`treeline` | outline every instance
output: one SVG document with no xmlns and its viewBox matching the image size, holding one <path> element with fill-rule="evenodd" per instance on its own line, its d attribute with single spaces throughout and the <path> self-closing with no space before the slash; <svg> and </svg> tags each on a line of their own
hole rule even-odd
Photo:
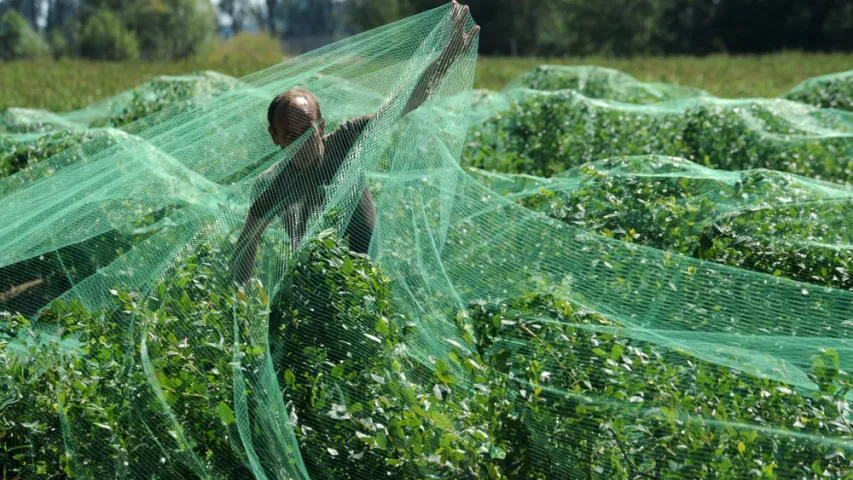
<svg viewBox="0 0 853 480">
<path fill-rule="evenodd" d="M 30 58 L 51 54 L 56 57 L 77 56 L 102 60 L 129 60 L 141 58 L 153 60 L 169 60 L 183 58 L 203 52 L 211 46 L 216 38 L 217 26 L 216 10 L 209 0 L 7 0 L 0 4 L 0 59 Z"/>
<path fill-rule="evenodd" d="M 781 50 L 832 51 L 853 49 L 853 1 L 849 0 L 492 0 L 466 0 L 475 19 L 482 27 L 480 46 L 483 54 L 564 55 L 708 54 L 717 52 L 738 53 L 764 53 Z M 364 29 L 386 22 L 389 12 L 414 13 L 448 3 L 444 0 L 351 0 L 348 4 L 361 12 L 357 25 Z"/>
<path fill-rule="evenodd" d="M 621 56 L 647 54 L 765 53 L 779 50 L 834 51 L 853 49 L 853 0 L 465 0 L 482 30 L 479 50 L 484 54 L 557 56 L 570 55 L 608 55 Z M 444 5 L 449 0 L 219 0 L 215 8 L 210 0 L 0 0 L 0 58 L 18 58 L 48 54 L 81 56 L 99 59 L 178 59 L 203 51 L 219 33 L 229 36 L 244 30 L 264 30 L 284 40 L 305 37 L 340 37 L 365 31 L 401 18 Z"/>
<path fill-rule="evenodd" d="M 482 54 L 563 56 L 568 55 L 706 54 L 724 52 L 736 54 L 769 52 L 782 50 L 833 51 L 853 49 L 853 0 L 477 0 L 460 0 L 469 6 L 476 21 L 482 27 L 480 50 Z M 289 36 L 363 32 L 408 16 L 447 4 L 448 0 L 265 0 L 263 7 L 248 0 L 222 0 L 219 7 L 236 19 L 264 18 L 256 23 L 268 25 L 272 32 Z"/>
</svg>

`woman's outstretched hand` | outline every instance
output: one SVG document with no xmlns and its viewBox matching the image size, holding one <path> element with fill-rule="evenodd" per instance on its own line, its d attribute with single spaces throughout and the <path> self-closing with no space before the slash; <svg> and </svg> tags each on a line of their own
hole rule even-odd
<svg viewBox="0 0 853 480">
<path fill-rule="evenodd" d="M 469 13 L 469 7 L 460 5 L 456 0 L 453 0 L 451 8 L 452 22 L 452 31 L 450 41 L 446 51 L 454 58 L 460 55 L 469 49 L 481 27 L 475 25 L 466 34 L 465 29 Z"/>
</svg>

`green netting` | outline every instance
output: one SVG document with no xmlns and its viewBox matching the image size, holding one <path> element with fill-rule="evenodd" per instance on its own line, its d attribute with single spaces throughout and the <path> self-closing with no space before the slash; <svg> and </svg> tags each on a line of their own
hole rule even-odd
<svg viewBox="0 0 853 480">
<path fill-rule="evenodd" d="M 643 83 L 619 72 L 595 68 L 544 67 L 528 72 L 501 92 L 472 92 L 477 43 L 465 51 L 459 40 L 474 24 L 466 15 L 457 25 L 451 5 L 360 35 L 238 80 L 211 73 L 161 79 L 82 111 L 58 114 L 13 109 L 3 116 L 0 200 L 0 322 L 0 440 L 5 476 L 28 478 L 678 478 L 843 478 L 851 473 L 852 298 L 853 114 L 828 107 L 825 98 L 844 100 L 844 75 L 803 84 L 783 99 L 722 100 L 695 89 Z M 273 97 L 298 86 L 316 93 L 324 117 L 282 150 L 270 140 L 266 110 Z M 354 252 L 368 231 L 358 203 L 366 186 L 375 201 L 376 220 L 367 255 Z M 327 166 L 311 168 L 321 128 L 348 141 L 325 139 Z M 260 210 L 273 215 L 262 235 L 245 228 Z M 430 84 L 427 102 L 405 115 L 413 98 L 422 98 Z"/>
</svg>

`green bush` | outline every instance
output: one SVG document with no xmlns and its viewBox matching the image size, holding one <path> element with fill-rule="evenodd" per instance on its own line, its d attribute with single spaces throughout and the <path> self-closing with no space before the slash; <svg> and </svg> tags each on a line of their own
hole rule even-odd
<svg viewBox="0 0 853 480">
<path fill-rule="evenodd" d="M 155 2 L 137 2 L 128 12 L 129 24 L 137 35 L 143 57 L 152 60 L 172 60 L 207 54 L 215 42 L 216 26 L 215 10 L 210 2 L 205 0 L 164 0 Z"/>
<path fill-rule="evenodd" d="M 0 136 L 0 178 L 6 177 L 40 162 L 67 149 L 78 145 L 99 136 L 98 132 L 85 132 L 61 131 L 54 133 L 49 133 L 25 140 L 15 137 Z"/>
<path fill-rule="evenodd" d="M 56 60 L 64 57 L 69 56 L 73 53 L 71 42 L 67 39 L 65 34 L 61 30 L 55 29 L 48 33 L 48 42 L 50 47 L 51 53 Z"/>
<path fill-rule="evenodd" d="M 851 470 L 850 375 L 839 367 L 849 352 L 818 348 L 810 360 L 803 354 L 785 368 L 799 369 L 811 389 L 774 380 L 771 368 L 749 356 L 791 344 L 739 349 L 738 342 L 765 338 L 757 325 L 737 325 L 738 335 L 717 335 L 721 341 L 700 351 L 707 325 L 692 325 L 689 313 L 650 333 L 541 292 L 499 301 L 475 301 L 442 318 L 456 327 L 447 358 L 412 355 L 419 327 L 395 309 L 393 283 L 365 256 L 351 254 L 333 235 L 310 239 L 275 286 L 255 284 L 239 291 L 221 281 L 228 264 L 222 246 L 195 243 L 148 293 L 114 289 L 115 309 L 91 312 L 77 302 L 55 302 L 43 311 L 37 329 L 22 315 L 0 314 L 0 453 L 6 473 L 26 478 L 191 477 L 190 456 L 214 479 L 252 477 L 243 438 L 256 440 L 261 466 L 273 478 L 279 444 L 268 442 L 261 421 L 247 428 L 233 400 L 245 397 L 247 412 L 287 416 L 311 478 L 544 478 L 676 479 L 843 478 Z M 825 202 L 809 202 L 818 187 L 795 176 L 758 170 L 726 174 L 667 157 L 619 157 L 577 167 L 563 185 L 560 180 L 520 200 L 526 207 L 603 236 L 827 287 L 850 289 L 853 258 L 838 242 L 847 242 L 853 203 L 828 199 L 831 186 L 818 185 Z M 529 98 L 491 120 L 470 148 L 502 169 L 556 169 L 563 163 L 597 161 L 596 148 L 608 153 L 685 152 L 699 162 L 733 169 L 769 166 L 846 180 L 846 139 L 817 143 L 768 142 L 749 127 L 739 110 L 706 104 L 676 115 L 653 118 L 602 109 L 573 91 Z M 108 233 L 0 272 L 0 292 L 10 291 L 24 272 L 43 281 L 22 306 L 42 305 L 99 268 L 141 240 Z M 62 150 L 76 149 L 84 157 L 87 137 L 47 130 L 42 124 L 4 126 L 43 134 L 24 142 L 0 136 L 0 168 L 11 174 Z M 159 80 L 130 94 L 130 101 L 106 123 L 121 126 L 221 84 L 216 76 L 209 82 Z M 772 341 L 821 343 L 814 331 L 831 331 L 833 340 L 853 336 L 853 322 L 831 325 L 802 321 L 802 312 L 780 313 Z M 744 108 L 771 133 L 787 128 L 759 105 Z M 569 77 L 536 80 L 556 91 L 579 82 Z M 585 84 L 586 94 L 614 97 L 626 92 Z M 646 103 L 654 97 L 642 88 L 621 98 Z M 484 157 L 494 139 L 506 142 L 501 155 Z M 25 295 L 4 304 L 3 308 L 32 315 L 14 303 Z M 697 339 L 681 346 L 681 334 Z M 287 409 L 272 410 L 273 398 Z"/>
<path fill-rule="evenodd" d="M 785 95 L 785 98 L 825 108 L 853 111 L 853 71 L 830 75 L 807 80 Z"/>
<path fill-rule="evenodd" d="M 677 348 L 638 340 L 618 323 L 557 298 L 537 294 L 496 302 L 474 302 L 452 315 L 459 333 L 447 358 L 417 359 L 407 353 L 406 342 L 417 327 L 395 311 L 389 281 L 365 256 L 353 255 L 333 235 L 312 239 L 283 278 L 287 280 L 271 303 L 258 282 L 243 293 L 216 281 L 225 264 L 220 250 L 201 245 L 146 296 L 115 290 L 116 310 L 90 313 L 77 302 L 55 304 L 45 311 L 37 331 L 22 316 L 0 316 L 0 372 L 4 407 L 0 441 L 8 453 L 6 467 L 12 474 L 106 478 L 123 472 L 167 478 L 191 474 L 180 458 L 191 450 L 214 479 L 251 477 L 234 408 L 235 385 L 245 385 L 248 412 L 271 411 L 260 392 L 269 392 L 269 377 L 254 372 L 270 361 L 307 469 L 312 478 L 363 478 L 369 474 L 400 478 L 490 478 L 737 479 L 759 472 L 766 478 L 803 478 L 817 472 L 836 479 L 852 467 L 841 442 L 852 440 L 840 422 L 848 408 L 849 374 L 838 369 L 839 354 L 828 349 L 813 358 L 809 376 L 819 390 L 807 391 L 691 356 Z M 244 377 L 237 383 L 232 364 L 238 357 Z M 162 401 L 183 427 L 178 435 Z M 67 447 L 76 455 L 71 463 L 64 457 Z M 261 468 L 275 468 L 275 461 L 262 461 Z M 260 431 L 255 448 L 265 445 Z"/>
<path fill-rule="evenodd" d="M 10 60 L 34 58 L 44 56 L 50 52 L 46 42 L 33 30 L 25 18 L 18 13 L 16 10 L 10 9 L 0 17 L 0 59 L 5 60 Z"/>
<path fill-rule="evenodd" d="M 618 156 L 637 155 L 663 155 L 683 158 L 707 167 L 729 171 L 764 168 L 845 184 L 853 182 L 853 142 L 847 117 L 813 107 L 782 100 L 747 100 L 734 102 L 702 97 L 652 105 L 635 105 L 648 102 L 649 90 L 636 88 L 621 88 L 615 93 L 613 85 L 585 85 L 584 91 L 607 99 L 617 97 L 620 101 L 603 101 L 572 89 L 553 91 L 520 91 L 510 107 L 471 129 L 462 160 L 464 164 L 484 169 L 541 176 L 550 176 L 587 163 Z M 840 83 L 836 97 L 840 102 L 845 91 Z M 835 130 L 839 134 L 823 135 L 814 132 Z M 605 77 L 594 82 L 609 82 Z"/>
<path fill-rule="evenodd" d="M 492 459 L 510 478 L 709 479 L 774 478 L 812 478 L 814 474 L 841 479 L 852 467 L 846 447 L 823 439 L 832 438 L 844 442 L 852 438 L 848 427 L 836 428 L 849 407 L 850 375 L 838 368 L 839 353 L 827 349 L 813 358 L 808 376 L 819 388 L 810 392 L 691 356 L 680 349 L 631 338 L 619 323 L 550 296 L 533 294 L 500 302 L 474 302 L 468 311 L 457 314 L 457 323 L 464 334 L 465 348 L 454 348 L 450 363 L 467 373 L 467 379 L 480 386 L 473 395 L 474 414 L 488 419 L 487 432 L 501 440 L 500 459 Z"/>
<path fill-rule="evenodd" d="M 118 17 L 109 10 L 100 10 L 90 17 L 86 22 L 81 32 L 80 49 L 83 56 L 94 59 L 105 60 L 131 60 L 139 58 L 139 46 L 135 35 L 124 27 Z"/>
<path fill-rule="evenodd" d="M 110 312 L 89 312 L 77 302 L 57 302 L 43 312 L 39 332 L 29 328 L 26 318 L 7 315 L 0 324 L 0 374 L 5 378 L 7 406 L 0 424 L 0 442 L 8 450 L 28 454 L 12 456 L 6 471 L 26 475 L 42 470 L 60 476 L 62 470 L 83 478 L 105 478 L 132 468 L 138 474 L 148 468 L 159 468 L 164 478 L 185 473 L 179 462 L 153 466 L 143 459 L 162 457 L 162 447 L 175 453 L 190 447 L 218 479 L 251 477 L 239 440 L 234 411 L 233 348 L 241 349 L 247 391 L 260 391 L 271 386 L 262 377 L 249 374 L 266 361 L 265 352 L 268 345 L 282 395 L 292 408 L 289 415 L 311 478 L 362 478 L 366 473 L 382 471 L 397 478 L 423 478 L 423 468 L 439 469 L 448 475 L 476 469 L 483 440 L 463 429 L 453 435 L 452 411 L 440 404 L 427 411 L 421 403 L 432 387 L 415 383 L 416 373 L 402 343 L 407 321 L 392 309 L 388 279 L 364 256 L 353 256 L 342 243 L 331 236 L 314 239 L 286 274 L 281 294 L 268 306 L 265 291 L 257 285 L 245 293 L 224 287 L 216 281 L 225 264 L 220 251 L 202 245 L 144 299 L 133 293 L 114 291 L 117 309 Z M 158 435 L 176 428 L 158 404 L 142 366 L 147 362 L 161 383 L 166 402 L 185 427 L 183 440 Z M 260 396 L 248 395 L 250 413 L 269 409 Z M 70 445 L 77 459 L 66 468 L 63 445 Z M 59 434 L 58 398 L 68 428 Z M 131 333 L 127 328 L 130 324 L 145 325 L 146 332 Z M 236 340 L 232 312 L 242 318 Z M 273 309 L 269 323 L 261 321 L 270 305 Z M 169 319 L 196 317 L 202 324 Z M 145 361 L 141 359 L 141 335 L 145 336 Z"/>
<path fill-rule="evenodd" d="M 587 231 L 626 242 L 644 245 L 713 262 L 827 287 L 853 290 L 853 251 L 838 244 L 846 245 L 845 231 L 852 226 L 853 204 L 849 198 L 821 198 L 823 191 L 807 184 L 802 180 L 773 171 L 745 171 L 735 177 L 718 178 L 699 171 L 687 162 L 658 157 L 613 158 L 574 170 L 578 187 L 563 191 L 561 183 L 543 188 L 521 200 L 524 205 Z"/>
</svg>

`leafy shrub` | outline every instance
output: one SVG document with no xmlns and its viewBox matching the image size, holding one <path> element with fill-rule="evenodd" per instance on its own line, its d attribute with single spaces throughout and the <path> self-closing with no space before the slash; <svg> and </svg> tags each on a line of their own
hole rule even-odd
<svg viewBox="0 0 853 480">
<path fill-rule="evenodd" d="M 134 34 L 126 29 L 116 15 L 108 10 L 99 10 L 87 20 L 81 32 L 80 47 L 82 55 L 90 58 L 104 60 L 133 60 L 139 58 L 140 54 L 138 42 Z"/>
<path fill-rule="evenodd" d="M 707 167 L 728 170 L 766 168 L 844 184 L 853 181 L 853 140 L 850 117 L 783 100 L 725 101 L 697 96 L 689 100 L 641 106 L 598 100 L 612 98 L 644 104 L 656 95 L 653 85 L 631 82 L 608 71 L 598 75 L 585 72 L 584 82 L 578 84 L 578 73 L 571 70 L 538 69 L 519 80 L 521 87 L 529 84 L 556 90 L 509 90 L 512 105 L 495 113 L 471 130 L 462 160 L 465 165 L 504 172 L 550 176 L 580 165 L 617 156 L 638 155 L 659 155 L 681 157 Z M 678 90 L 664 89 L 663 94 L 679 96 Z"/>
<path fill-rule="evenodd" d="M 0 59 L 9 60 L 33 58 L 47 55 L 49 51 L 47 44 L 31 27 L 25 18 L 13 9 L 8 9 L 0 19 Z"/>
<path fill-rule="evenodd" d="M 406 321 L 392 310 L 387 281 L 365 256 L 354 256 L 331 236 L 313 240 L 287 275 L 269 322 L 253 321 L 268 307 L 264 291 L 256 285 L 248 296 L 216 284 L 217 273 L 225 265 L 216 251 L 202 245 L 145 298 L 115 290 L 117 309 L 110 312 L 88 312 L 78 302 L 53 304 L 41 317 L 41 332 L 59 328 L 57 337 L 29 330 L 23 316 L 13 316 L 0 333 L 0 365 L 14 391 L 6 393 L 10 404 L 28 411 L 0 426 L 0 438 L 8 449 L 28 449 L 32 454 L 14 457 L 8 471 L 26 473 L 45 466 L 51 473 L 59 470 L 63 442 L 71 446 L 77 459 L 66 470 L 77 476 L 101 478 L 126 470 L 129 463 L 137 474 L 150 466 L 162 469 L 161 473 L 181 473 L 181 461 L 152 466 L 142 459 L 161 457 L 152 432 L 175 431 L 175 425 L 158 407 L 142 365 L 149 364 L 165 393 L 165 400 L 185 428 L 180 438 L 154 436 L 176 451 L 190 447 L 219 478 L 242 478 L 251 474 L 241 448 L 232 442 L 240 436 L 233 411 L 233 348 L 242 351 L 247 391 L 270 387 L 248 372 L 264 362 L 267 340 L 283 395 L 292 407 L 291 417 L 308 471 L 315 477 L 350 478 L 378 471 L 405 478 L 421 478 L 424 466 L 451 472 L 471 470 L 478 461 L 478 439 L 462 431 L 455 434 L 449 411 L 439 406 L 428 411 L 422 405 L 428 390 L 411 381 L 416 378 L 402 342 Z M 249 396 L 249 411 L 271 408 L 259 397 Z M 45 436 L 59 429 L 57 407 L 70 427 L 61 435 Z M 232 312 L 247 320 L 240 325 L 241 335 L 235 339 Z M 26 361 L 32 355 L 43 360 L 30 370 Z M 130 321 L 145 329 L 128 336 Z M 59 358 L 63 358 L 65 376 L 56 371 Z M 38 417 L 41 430 L 34 431 L 31 422 Z M 203 325 L 190 324 L 189 318 L 203 319 Z M 147 361 L 139 359 L 143 342 Z"/>
<path fill-rule="evenodd" d="M 100 122 L 96 123 L 96 126 L 122 127 L 173 106 L 183 105 L 186 109 L 202 104 L 215 94 L 227 89 L 235 87 L 237 83 L 233 78 L 212 72 L 197 72 L 179 77 L 159 77 L 134 89 L 129 97 L 117 112 Z M 152 117 L 148 121 L 157 121 L 157 117 Z"/>
<path fill-rule="evenodd" d="M 73 53 L 72 43 L 67 39 L 65 34 L 60 29 L 54 29 L 48 33 L 48 45 L 49 43 L 51 53 L 56 60 L 64 57 L 69 56 Z"/>
<path fill-rule="evenodd" d="M 0 115 L 0 178 L 13 174 L 20 170 L 38 163 L 67 149 L 84 143 L 96 138 L 105 138 L 109 133 L 92 129 L 86 130 L 65 129 L 57 120 L 63 119 L 40 111 L 12 109 Z M 122 127 L 167 108 L 192 99 L 188 107 L 202 103 L 213 95 L 237 84 L 232 78 L 210 72 L 200 72 L 180 77 L 159 77 L 107 102 L 111 111 L 104 114 L 92 123 L 91 127 Z M 40 135 L 17 135 L 35 133 Z M 81 123 L 79 127 L 87 126 Z"/>
<path fill-rule="evenodd" d="M 589 98 L 608 100 L 637 104 L 650 104 L 665 101 L 710 96 L 706 91 L 674 85 L 660 85 L 641 82 L 635 78 L 623 72 L 607 68 L 589 67 L 568 67 L 543 65 L 526 72 L 510 83 L 507 88 L 525 88 L 541 91 L 573 90 Z"/>
<path fill-rule="evenodd" d="M 214 6 L 207 0 L 164 0 L 156 2 L 138 2 L 128 13 L 131 27 L 137 36 L 143 57 L 153 60 L 170 60 L 181 59 L 196 55 L 205 55 L 213 45 L 216 31 L 216 22 Z"/>
<path fill-rule="evenodd" d="M 43 478 L 65 478 L 65 472 L 60 460 L 65 452 L 56 401 L 59 378 L 58 364 L 63 346 L 68 347 L 50 336 L 39 336 L 31 327 L 29 322 L 21 316 L 14 316 L 0 313 L 0 409 L 2 416 L 0 423 L 0 451 L 5 475 L 15 476 L 26 473 Z"/>
<path fill-rule="evenodd" d="M 49 133 L 27 140 L 12 136 L 0 136 L 0 178 L 8 176 L 28 167 L 38 163 L 69 148 L 73 147 L 97 137 L 101 137 L 104 135 L 96 132 L 60 131 L 55 133 Z"/>
<path fill-rule="evenodd" d="M 743 478 L 757 471 L 766 477 L 800 478 L 817 472 L 836 478 L 852 467 L 844 443 L 852 433 L 843 429 L 851 380 L 839 367 L 838 353 L 828 350 L 814 358 L 810 376 L 818 390 L 808 392 L 697 358 L 681 350 L 636 339 L 618 323 L 555 298 L 535 294 L 501 302 L 474 302 L 454 316 L 460 336 L 446 359 L 430 359 L 427 365 L 407 354 L 406 339 L 415 326 L 394 311 L 388 281 L 364 256 L 353 256 L 332 237 L 313 239 L 285 278 L 268 323 L 251 319 L 264 318 L 267 298 L 257 283 L 249 296 L 221 288 L 214 279 L 222 265 L 216 251 L 202 245 L 145 298 L 116 290 L 117 310 L 90 314 L 78 303 L 56 303 L 44 314 L 41 330 L 31 330 L 23 316 L 7 316 L 0 326 L 0 375 L 4 375 L 5 407 L 0 439 L 13 455 L 6 468 L 13 473 L 41 472 L 99 478 L 132 469 L 137 474 L 187 475 L 181 452 L 192 450 L 215 479 L 251 476 L 241 444 L 233 405 L 235 380 L 230 362 L 240 357 L 246 391 L 260 392 L 269 387 L 263 376 L 251 374 L 271 357 L 305 465 L 312 478 L 361 478 L 370 473 L 405 478 L 477 476 L 483 478 Z M 149 383 L 152 373 L 181 429 L 161 410 Z M 263 395 L 249 394 L 248 412 L 271 411 Z M 163 448 L 172 453 L 164 464 L 146 461 L 162 457 Z M 65 444 L 76 454 L 73 463 L 63 458 Z M 59 409 L 68 426 L 60 436 Z M 236 331 L 231 311 L 241 320 Z M 54 335 L 47 326 L 61 327 Z"/>
<path fill-rule="evenodd" d="M 465 334 L 466 349 L 455 348 L 449 360 L 463 369 L 479 387 L 474 395 L 486 397 L 470 404 L 488 408 L 490 435 L 503 434 L 502 464 L 513 478 L 659 478 L 805 478 L 816 474 L 839 478 L 852 468 L 844 442 L 853 434 L 844 426 L 851 383 L 849 374 L 838 369 L 838 352 L 827 350 L 814 358 L 809 376 L 819 389 L 805 392 L 783 383 L 760 378 L 692 356 L 686 352 L 629 337 L 619 324 L 552 297 L 533 294 L 501 302 L 475 302 L 468 311 L 457 314 L 457 323 Z M 838 439 L 839 443 L 823 442 L 824 437 Z"/>
<path fill-rule="evenodd" d="M 524 205 L 575 226 L 604 236 L 744 269 L 790 278 L 803 282 L 843 289 L 853 289 L 850 270 L 853 265 L 853 251 L 845 247 L 853 206 L 853 201 L 844 195 L 824 198 L 826 191 L 784 174 L 770 171 L 746 171 L 735 177 L 718 177 L 684 162 L 665 158 L 639 157 L 635 158 L 617 158 L 576 169 L 578 188 L 564 190 L 559 182 L 553 187 L 545 187 L 521 200 Z"/>
<path fill-rule="evenodd" d="M 814 105 L 819 107 L 853 111 L 853 71 L 806 80 L 784 96 L 788 99 Z"/>
<path fill-rule="evenodd" d="M 532 93 L 492 119 L 471 131 L 463 160 L 466 164 L 486 169 L 549 176 L 579 165 L 616 156 L 653 154 L 682 157 L 708 167 L 729 170 L 767 168 L 843 183 L 851 181 L 853 142 L 849 136 L 812 136 L 784 118 L 792 107 L 768 102 L 755 102 L 739 106 L 706 102 L 685 109 L 652 107 L 648 110 L 631 109 L 602 105 L 573 91 L 561 91 L 556 93 Z M 758 127 L 754 118 L 761 119 Z M 834 121 L 826 116 L 827 123 Z"/>
<path fill-rule="evenodd" d="M 737 369 L 722 345 L 680 344 L 679 327 L 697 339 L 704 327 L 671 321 L 670 330 L 653 337 L 565 300 L 541 294 L 472 304 L 448 315 L 458 331 L 447 359 L 411 355 L 408 343 L 418 326 L 395 310 L 391 282 L 364 256 L 352 255 L 335 237 L 323 235 L 309 241 L 273 289 L 258 282 L 240 291 L 220 282 L 228 262 L 218 245 L 195 244 L 150 292 L 113 291 L 115 308 L 93 313 L 77 302 L 55 302 L 43 311 L 37 329 L 22 314 L 0 316 L 0 438 L 7 472 L 25 477 L 193 476 L 198 467 L 217 479 L 253 476 L 243 438 L 257 440 L 258 467 L 273 477 L 283 451 L 240 411 L 263 412 L 283 426 L 287 417 L 311 478 L 424 477 L 531 478 L 841 478 L 850 471 L 849 374 L 839 367 L 845 351 L 821 350 L 808 365 L 797 364 L 811 389 Z M 569 172 L 572 176 L 521 200 L 526 206 L 600 235 L 834 288 L 851 288 L 849 252 L 832 246 L 847 241 L 850 203 L 836 199 L 809 205 L 817 187 L 793 176 L 760 170 L 727 175 L 669 157 L 634 157 L 600 161 Z M 601 152 L 671 151 L 726 168 L 773 166 L 845 179 L 847 140 L 814 143 L 769 142 L 752 128 L 758 118 L 767 132 L 784 136 L 791 129 L 760 105 L 744 111 L 710 103 L 676 114 L 642 116 L 622 110 L 609 110 L 561 86 L 572 77 L 554 80 L 557 93 L 528 98 L 486 123 L 468 149 L 499 168 L 557 170 L 565 162 L 596 160 Z M 25 271 L 46 281 L 22 306 L 41 304 L 67 288 L 65 272 L 85 278 L 99 268 L 80 252 L 105 260 L 138 238 L 116 238 L 110 233 L 57 254 L 0 273 L 0 293 Z M 129 94 L 130 102 L 103 124 L 121 126 L 203 91 L 223 87 L 216 76 L 211 82 L 160 80 Z M 3 167 L 15 171 L 84 140 L 32 122 L 38 143 L 13 143 L 3 136 Z M 853 334 L 851 324 L 831 325 L 838 339 Z M 745 337 L 761 334 L 742 324 L 737 331 Z M 502 156 L 486 155 L 499 139 Z M 793 337 L 800 332 L 776 330 L 775 335 Z M 831 326 L 808 324 L 802 329 L 823 329 Z"/>
</svg>

